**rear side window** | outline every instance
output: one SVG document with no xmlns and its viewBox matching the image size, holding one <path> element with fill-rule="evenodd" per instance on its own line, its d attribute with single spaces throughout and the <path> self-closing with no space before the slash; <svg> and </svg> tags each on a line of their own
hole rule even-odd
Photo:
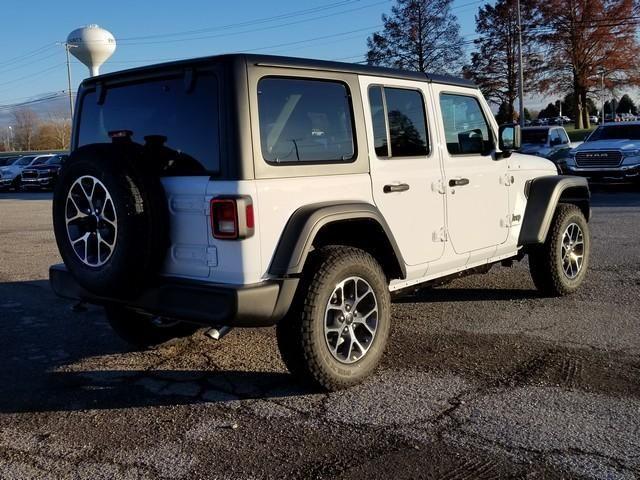
<svg viewBox="0 0 640 480">
<path fill-rule="evenodd" d="M 369 89 L 369 98 L 371 111 L 376 155 L 380 157 L 404 157 L 427 156 L 429 149 L 425 110 L 422 94 L 415 90 L 374 86 Z"/>
<path fill-rule="evenodd" d="M 440 101 L 448 152 L 453 155 L 487 154 L 491 150 L 493 143 L 492 139 L 489 135 L 489 126 L 477 99 L 472 96 L 449 94 L 441 94 Z"/>
<path fill-rule="evenodd" d="M 81 107 L 78 146 L 99 143 L 110 142 L 109 131 L 130 131 L 132 141 L 145 147 L 158 162 L 162 173 L 166 175 L 194 175 L 220 172 L 218 106 L 218 86 L 214 74 L 202 73 L 195 76 L 193 84 L 188 85 L 183 76 L 115 86 L 106 88 L 102 103 L 98 102 L 98 92 L 90 91 L 83 97 Z"/>
<path fill-rule="evenodd" d="M 349 92 L 344 84 L 340 82 L 287 78 L 267 77 L 259 81 L 258 88 L 258 103 L 261 147 L 263 158 L 270 164 L 314 163 L 335 162 L 350 162 L 354 160 L 356 152 L 353 130 L 353 118 Z"/>
</svg>

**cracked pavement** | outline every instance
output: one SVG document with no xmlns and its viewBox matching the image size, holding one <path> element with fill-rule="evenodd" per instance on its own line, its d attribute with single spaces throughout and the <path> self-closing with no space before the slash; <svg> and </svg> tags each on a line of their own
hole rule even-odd
<svg viewBox="0 0 640 480">
<path fill-rule="evenodd" d="M 350 390 L 329 394 L 311 391 L 292 382 L 278 356 L 273 329 L 235 330 L 218 343 L 200 333 L 142 352 L 132 351 L 109 330 L 98 308 L 90 307 L 86 313 L 72 313 L 70 303 L 52 295 L 46 280 L 48 266 L 59 261 L 50 223 L 50 194 L 0 194 L 0 479 L 23 479 L 354 478 L 482 478 L 639 478 L 640 470 L 640 193 L 630 188 L 608 187 L 594 191 L 592 224 L 593 250 L 591 270 L 583 288 L 575 295 L 560 299 L 541 298 L 534 290 L 525 262 L 394 300 L 392 335 L 380 369 L 367 382 Z"/>
</svg>

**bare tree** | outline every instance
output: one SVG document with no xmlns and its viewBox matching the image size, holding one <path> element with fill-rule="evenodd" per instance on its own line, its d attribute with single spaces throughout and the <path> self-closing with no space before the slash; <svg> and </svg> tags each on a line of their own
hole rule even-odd
<svg viewBox="0 0 640 480">
<path fill-rule="evenodd" d="M 24 150 L 28 151 L 32 149 L 33 143 L 40 124 L 40 119 L 36 113 L 32 110 L 27 108 L 13 110 L 13 126 L 15 134 L 15 138 L 16 150 Z"/>
<path fill-rule="evenodd" d="M 640 48 L 637 37 L 638 15 L 639 11 L 636 0 L 539 0 L 539 8 L 542 18 L 539 28 L 539 36 L 546 49 L 544 56 L 545 61 L 544 68 L 545 76 L 540 83 L 540 90 L 544 92 L 556 90 L 573 92 L 576 100 L 576 128 L 590 127 L 589 113 L 586 107 L 588 95 L 598 89 L 600 68 L 605 72 L 606 86 L 612 88 L 627 85 L 640 85 L 640 60 L 637 53 Z"/>
<path fill-rule="evenodd" d="M 71 129 L 71 119 L 59 112 L 50 113 L 48 122 L 52 127 L 55 143 L 55 149 L 69 149 Z"/>
<path fill-rule="evenodd" d="M 397 0 L 390 15 L 382 15 L 384 26 L 383 31 L 374 33 L 368 40 L 367 62 L 371 65 L 380 65 L 423 72 L 430 71 L 458 73 L 462 67 L 464 43 L 460 34 L 460 27 L 456 17 L 451 12 L 452 0 Z"/>
<path fill-rule="evenodd" d="M 464 75 L 477 83 L 489 101 L 499 106 L 504 121 L 514 121 L 517 116 L 514 106 L 518 93 L 518 33 L 517 0 L 497 0 L 495 5 L 486 4 L 480 8 L 475 18 L 478 38 L 474 40 L 475 50 L 471 56 L 471 63 L 464 67 Z M 532 7 L 532 0 L 522 0 L 523 23 L 523 54 L 526 74 L 525 81 L 525 90 L 532 90 L 540 65 L 540 58 L 535 51 L 534 37 L 531 33 L 532 27 L 536 19 L 538 10 Z"/>
</svg>

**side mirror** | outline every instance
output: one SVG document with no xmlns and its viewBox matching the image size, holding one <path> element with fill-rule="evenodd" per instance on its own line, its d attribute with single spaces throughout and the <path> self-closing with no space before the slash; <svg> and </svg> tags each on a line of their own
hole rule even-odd
<svg viewBox="0 0 640 480">
<path fill-rule="evenodd" d="M 506 124 L 499 127 L 499 148 L 501 152 L 503 152 L 504 156 L 508 157 L 512 152 L 521 148 L 521 129 L 519 125 L 515 124 Z"/>
</svg>

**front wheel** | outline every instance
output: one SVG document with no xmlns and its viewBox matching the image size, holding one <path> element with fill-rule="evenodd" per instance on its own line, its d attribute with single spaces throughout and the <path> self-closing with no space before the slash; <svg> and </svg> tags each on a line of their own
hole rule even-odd
<svg viewBox="0 0 640 480">
<path fill-rule="evenodd" d="M 106 306 L 105 311 L 108 322 L 116 334 L 126 342 L 135 348 L 139 349 L 143 349 L 155 346 L 176 338 L 186 337 L 196 332 L 200 328 L 196 325 L 170 319 L 144 314 L 119 306 Z"/>
<path fill-rule="evenodd" d="M 580 286 L 585 278 L 590 258 L 590 234 L 588 224 L 581 210 L 576 205 L 560 204 L 557 208 L 548 233 L 545 243 L 535 248 L 529 252 L 529 265 L 532 278 L 539 291 L 550 296 L 563 296 L 575 292 Z"/>
<path fill-rule="evenodd" d="M 278 344 L 284 363 L 291 372 L 298 377 L 330 391 L 346 388 L 361 382 L 376 368 L 382 356 L 388 338 L 390 326 L 390 297 L 386 275 L 376 260 L 368 253 L 355 248 L 345 247 L 329 247 L 318 250 L 307 267 L 295 302 L 287 316 L 278 324 L 277 331 Z"/>
</svg>

